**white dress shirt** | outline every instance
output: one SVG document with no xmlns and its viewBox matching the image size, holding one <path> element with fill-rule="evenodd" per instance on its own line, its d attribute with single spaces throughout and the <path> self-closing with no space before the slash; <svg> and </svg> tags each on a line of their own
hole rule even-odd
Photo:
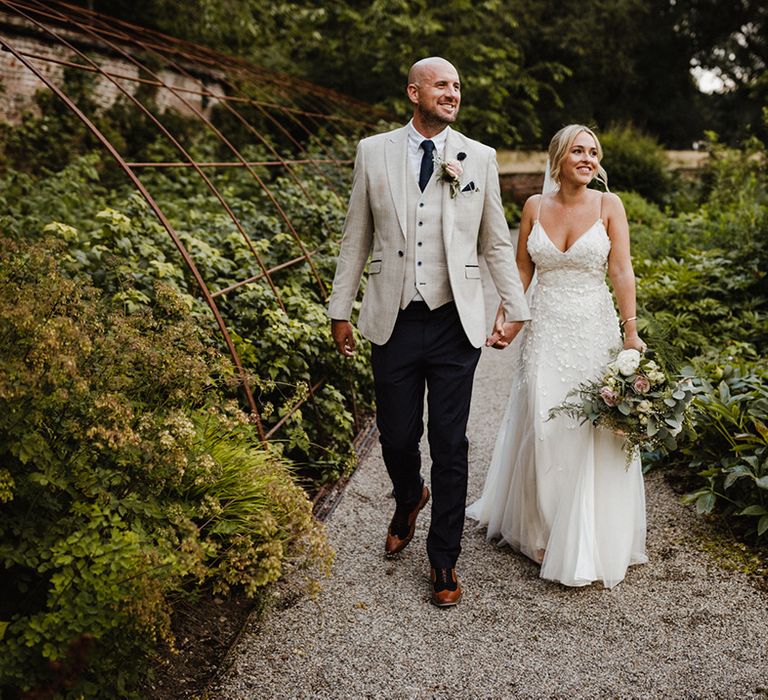
<svg viewBox="0 0 768 700">
<path fill-rule="evenodd" d="M 428 138 L 423 135 L 416 129 L 411 119 L 408 124 L 408 155 L 411 168 L 417 182 L 419 181 L 421 163 L 424 151 L 420 146 L 423 141 Z M 435 153 L 440 160 L 444 158 L 445 143 L 450 129 L 447 125 L 441 132 L 434 136 L 429 138 L 435 145 Z"/>
</svg>

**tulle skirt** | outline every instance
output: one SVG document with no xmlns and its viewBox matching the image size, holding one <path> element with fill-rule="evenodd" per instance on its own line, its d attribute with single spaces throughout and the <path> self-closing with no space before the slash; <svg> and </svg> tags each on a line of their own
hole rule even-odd
<svg viewBox="0 0 768 700">
<path fill-rule="evenodd" d="M 628 566 L 646 562 L 645 544 L 646 528 L 644 485 L 639 455 L 627 463 L 621 437 L 563 415 L 549 420 L 549 409 L 562 401 L 571 388 L 599 373 L 612 354 L 603 341 L 591 348 L 586 340 L 579 346 L 578 361 L 570 362 L 567 356 L 552 350 L 553 344 L 538 336 L 535 324 L 530 324 L 511 348 L 515 376 L 505 415 L 501 425 L 481 498 L 467 509 L 467 515 L 487 529 L 487 539 L 499 539 L 541 565 L 541 577 L 570 586 L 583 586 L 599 580 L 609 589 L 624 579 Z M 587 328 L 584 338 L 596 337 Z"/>
</svg>

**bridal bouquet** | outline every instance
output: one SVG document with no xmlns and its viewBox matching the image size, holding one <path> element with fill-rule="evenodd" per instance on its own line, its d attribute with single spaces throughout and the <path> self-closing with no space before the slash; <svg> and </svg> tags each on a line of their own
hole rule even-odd
<svg viewBox="0 0 768 700">
<path fill-rule="evenodd" d="M 628 463 L 639 448 L 648 451 L 660 448 L 673 451 L 677 445 L 676 437 L 681 432 L 686 419 L 688 406 L 696 390 L 692 376 L 688 373 L 676 379 L 669 377 L 653 359 L 650 353 L 643 354 L 633 349 L 621 350 L 615 359 L 608 364 L 602 378 L 582 383 L 569 393 L 565 401 L 549 411 L 549 418 L 564 414 L 612 431 L 624 437 Z"/>
</svg>

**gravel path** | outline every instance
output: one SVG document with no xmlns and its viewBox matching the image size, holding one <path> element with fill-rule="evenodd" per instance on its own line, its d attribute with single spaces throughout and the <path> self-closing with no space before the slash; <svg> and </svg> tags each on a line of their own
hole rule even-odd
<svg viewBox="0 0 768 700">
<path fill-rule="evenodd" d="M 521 555 L 487 542 L 468 520 L 458 571 L 465 592 L 462 602 L 453 609 L 437 609 L 429 603 L 428 566 L 425 550 L 428 509 L 421 515 L 412 544 L 392 561 L 383 556 L 384 535 L 394 506 L 380 451 L 376 445 L 356 472 L 326 527 L 337 555 L 333 574 L 315 600 L 299 594 L 295 582 L 288 580 L 273 589 L 274 604 L 266 615 L 248 625 L 209 698 L 239 699 L 272 698 L 420 698 L 449 699 L 566 698 L 768 698 L 768 595 L 756 589 L 743 574 L 726 571 L 699 547 L 707 527 L 682 505 L 661 477 L 652 473 L 647 479 L 649 564 L 631 568 L 625 581 L 609 592 L 596 585 L 575 590 L 538 579 L 538 568 Z M 479 496 L 509 387 L 509 354 L 485 349 L 476 376 L 470 425 L 470 500 Z"/>
</svg>

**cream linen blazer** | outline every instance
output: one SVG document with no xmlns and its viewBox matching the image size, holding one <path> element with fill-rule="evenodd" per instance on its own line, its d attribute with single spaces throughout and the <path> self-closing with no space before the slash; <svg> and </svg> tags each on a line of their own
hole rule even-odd
<svg viewBox="0 0 768 700">
<path fill-rule="evenodd" d="M 361 140 L 358 144 L 350 198 L 328 310 L 330 319 L 349 320 L 365 266 L 369 259 L 366 287 L 357 325 L 363 336 L 381 346 L 390 338 L 398 312 L 405 272 L 407 225 L 406 199 L 408 130 L 404 127 Z M 460 192 L 453 198 L 448 183 L 437 183 L 442 189 L 442 227 L 450 284 L 460 319 L 468 339 L 473 346 L 482 347 L 487 335 L 485 306 L 477 254 L 484 256 L 496 289 L 502 300 L 507 321 L 529 320 L 530 314 L 515 262 L 515 251 L 503 211 L 500 195 L 497 164 L 494 150 L 451 129 L 446 139 L 444 160 L 454 160 L 463 152 Z"/>
</svg>

